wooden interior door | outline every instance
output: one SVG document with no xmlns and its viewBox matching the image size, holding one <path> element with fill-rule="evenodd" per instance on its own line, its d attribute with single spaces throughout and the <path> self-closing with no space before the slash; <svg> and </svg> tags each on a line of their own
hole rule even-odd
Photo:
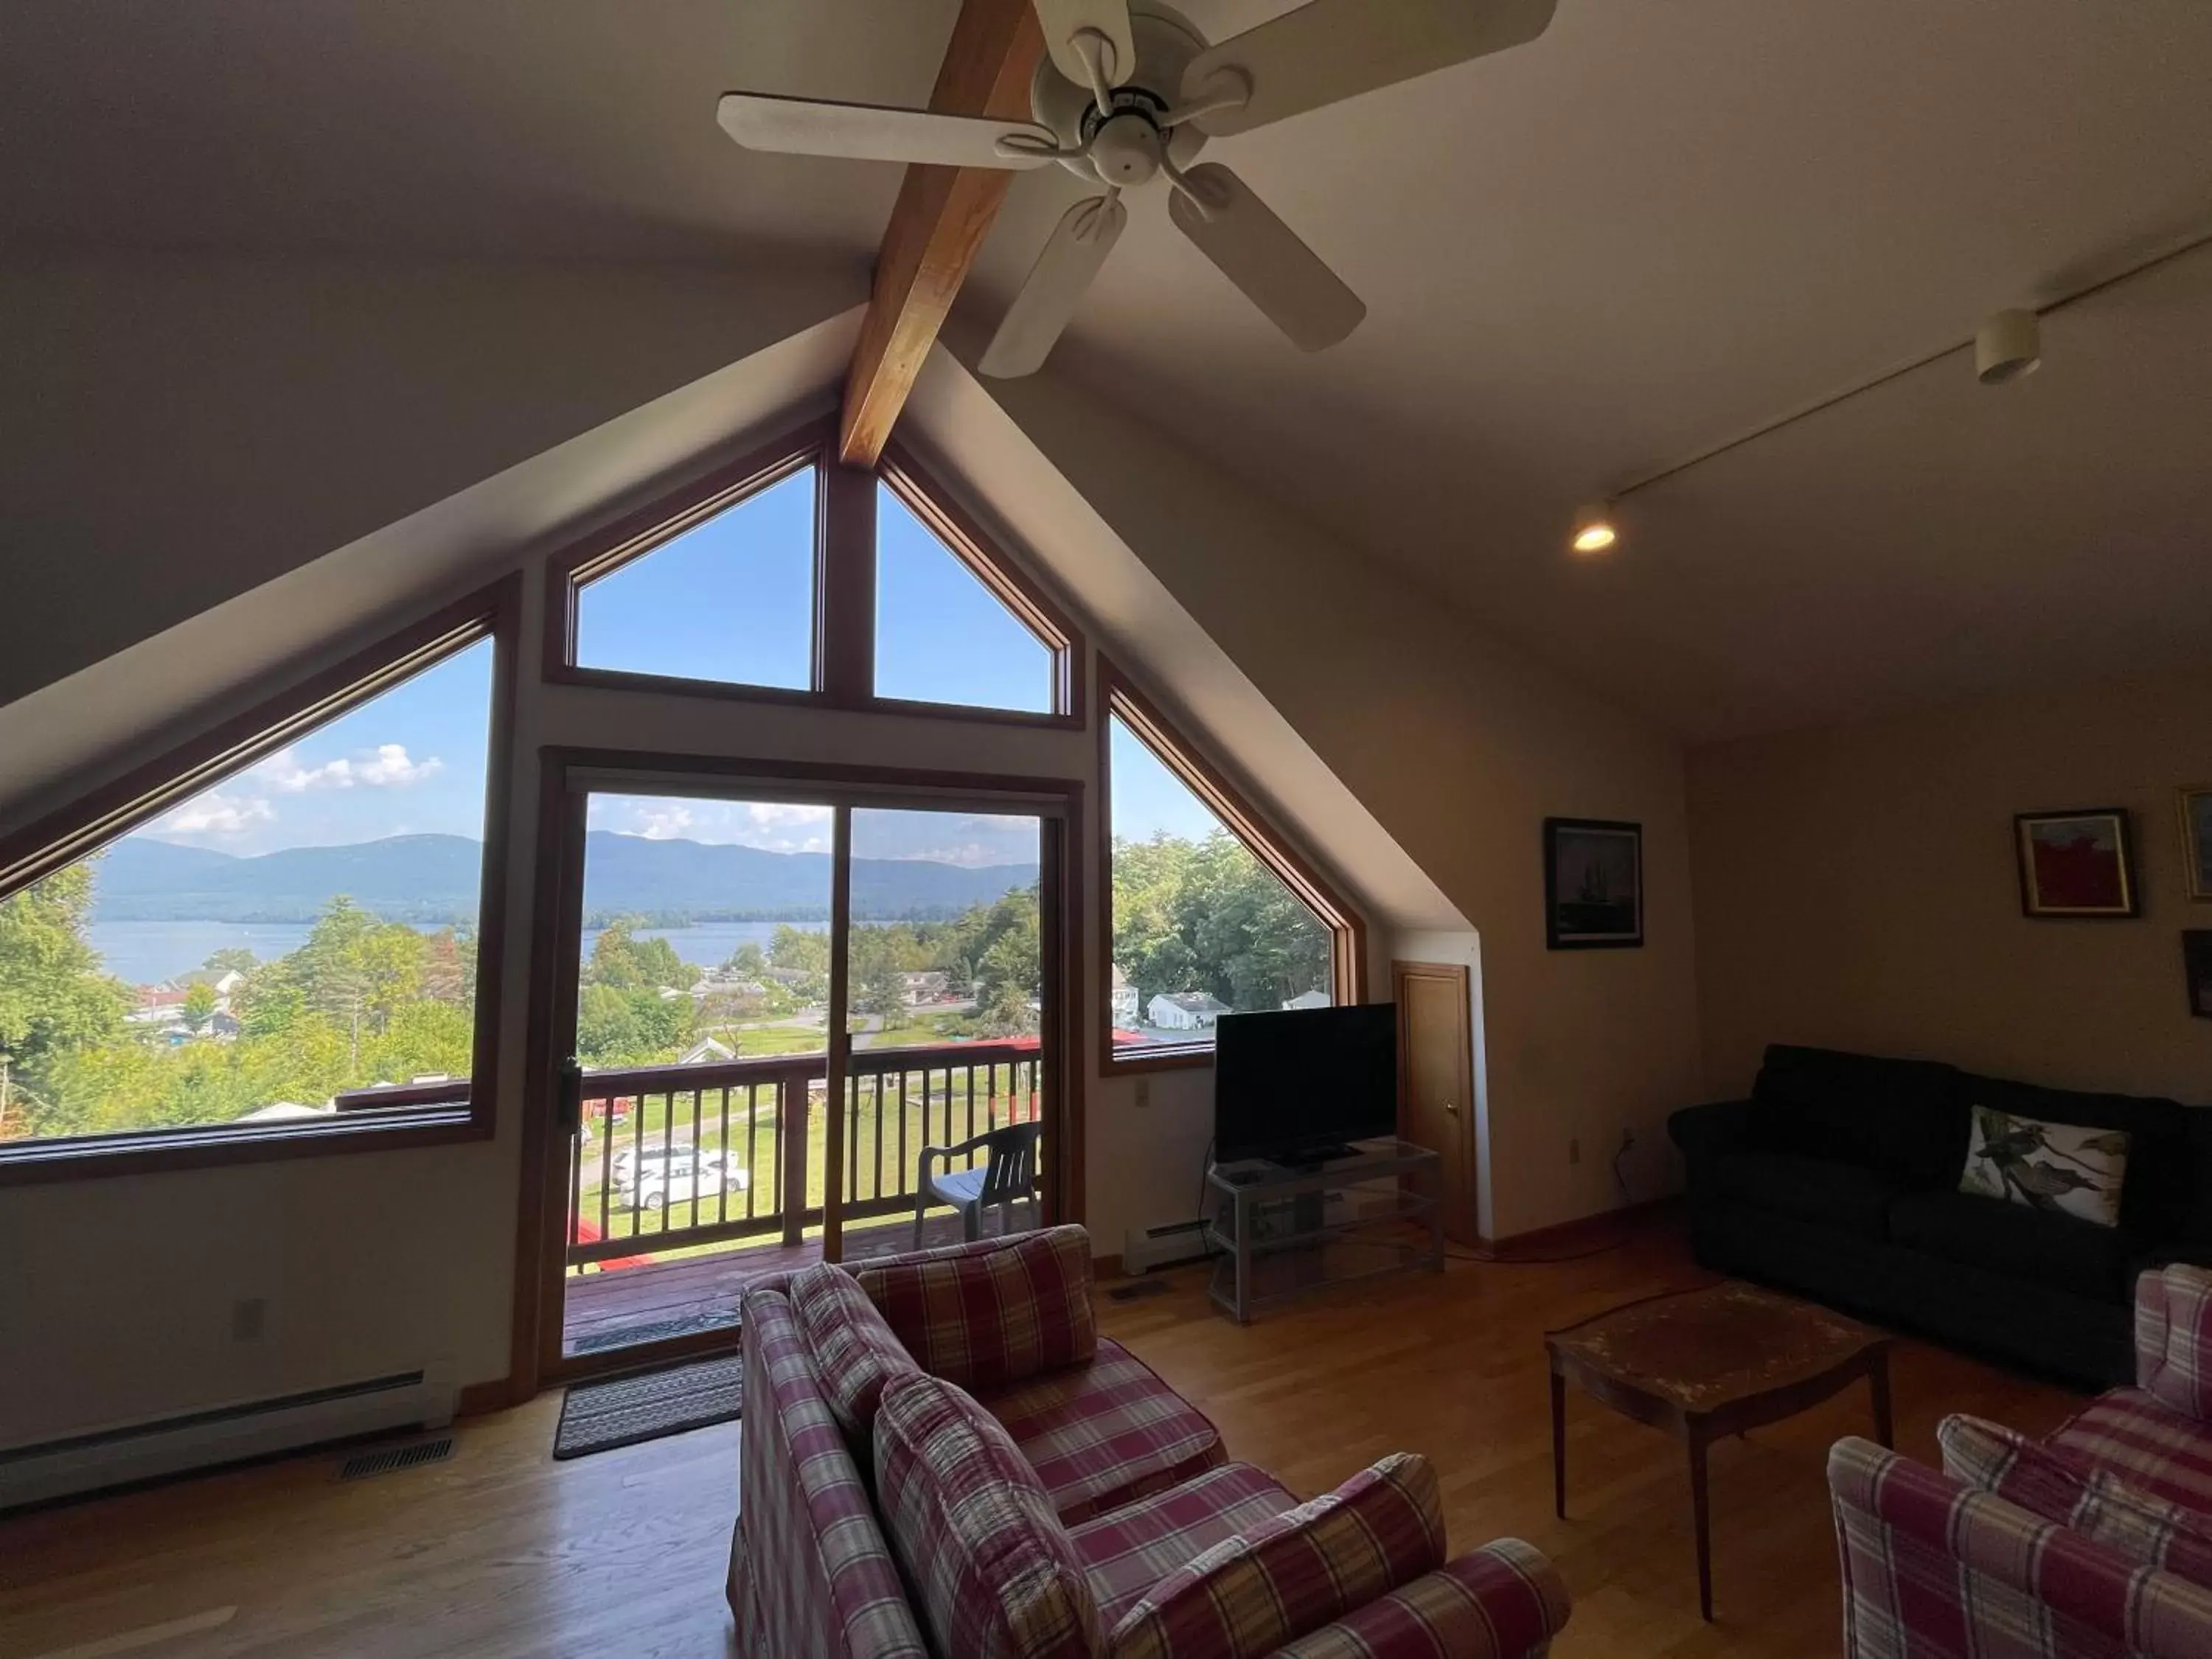
<svg viewBox="0 0 2212 1659">
<path fill-rule="evenodd" d="M 1393 994 L 1399 1009 L 1401 1138 L 1435 1150 L 1441 1155 L 1445 1234 L 1456 1242 L 1473 1244 L 1479 1237 L 1469 971 L 1465 965 L 1393 962 Z"/>
</svg>

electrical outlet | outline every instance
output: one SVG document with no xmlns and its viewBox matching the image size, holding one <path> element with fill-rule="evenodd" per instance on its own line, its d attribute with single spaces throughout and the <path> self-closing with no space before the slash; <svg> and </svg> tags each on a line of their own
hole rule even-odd
<svg viewBox="0 0 2212 1659">
<path fill-rule="evenodd" d="M 1134 1105 L 1140 1109 L 1149 1108 L 1151 1102 L 1151 1083 L 1149 1078 L 1140 1077 L 1135 1081 L 1134 1096 Z"/>
<path fill-rule="evenodd" d="M 240 1300 L 234 1305 L 230 1334 L 234 1341 L 255 1341 L 260 1340 L 264 1331 L 267 1304 L 265 1297 L 256 1297 Z"/>
<path fill-rule="evenodd" d="M 1570 1138 L 1568 1151 L 1568 1162 L 1571 1164 L 1580 1164 L 1581 1156 L 1579 1136 Z"/>
</svg>

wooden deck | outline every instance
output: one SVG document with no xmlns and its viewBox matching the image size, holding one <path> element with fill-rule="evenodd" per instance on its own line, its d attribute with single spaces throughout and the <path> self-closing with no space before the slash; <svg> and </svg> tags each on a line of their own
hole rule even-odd
<svg viewBox="0 0 2212 1659">
<path fill-rule="evenodd" d="M 736 1304 L 745 1285 L 763 1278 L 810 1266 L 821 1258 L 818 1238 L 789 1248 L 778 1240 L 717 1253 L 570 1277 L 567 1279 L 562 1334 L 564 1353 L 605 1350 L 632 1341 L 705 1328 L 726 1320 L 734 1329 Z M 913 1248 L 911 1215 L 848 1224 L 844 1233 L 844 1258 L 849 1261 L 893 1254 Z M 948 1212 L 931 1215 L 924 1228 L 925 1247 L 959 1243 L 963 1236 L 957 1215 Z"/>
</svg>

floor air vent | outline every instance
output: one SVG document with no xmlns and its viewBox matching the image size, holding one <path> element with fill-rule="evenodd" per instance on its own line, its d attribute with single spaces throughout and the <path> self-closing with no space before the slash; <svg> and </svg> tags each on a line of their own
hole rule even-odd
<svg viewBox="0 0 2212 1659">
<path fill-rule="evenodd" d="M 364 1452 L 348 1459 L 341 1467 L 337 1479 L 349 1481 L 397 1472 L 426 1464 L 447 1461 L 453 1455 L 455 1443 L 451 1435 L 405 1445 Z"/>
</svg>

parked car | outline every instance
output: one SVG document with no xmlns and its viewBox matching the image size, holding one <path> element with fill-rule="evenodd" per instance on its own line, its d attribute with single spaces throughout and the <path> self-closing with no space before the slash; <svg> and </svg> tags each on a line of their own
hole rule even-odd
<svg viewBox="0 0 2212 1659">
<path fill-rule="evenodd" d="M 665 1150 L 649 1149 L 640 1154 L 629 1150 L 617 1155 L 614 1168 L 614 1188 L 623 1206 L 657 1212 L 671 1202 L 696 1202 L 723 1192 L 743 1192 L 749 1187 L 749 1171 L 730 1165 L 724 1154 L 714 1152 L 696 1152 L 689 1147 Z"/>
</svg>

